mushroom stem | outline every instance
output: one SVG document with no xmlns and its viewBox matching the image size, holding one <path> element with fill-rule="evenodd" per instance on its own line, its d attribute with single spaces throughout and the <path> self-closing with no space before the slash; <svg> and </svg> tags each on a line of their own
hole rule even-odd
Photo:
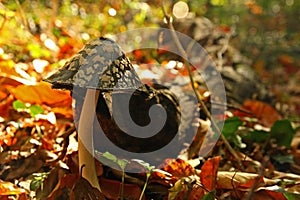
<svg viewBox="0 0 300 200">
<path fill-rule="evenodd" d="M 82 172 L 82 177 L 88 180 L 92 186 L 100 190 L 101 191 L 98 180 L 96 172 L 94 156 L 93 135 L 93 124 L 95 116 L 96 108 L 97 103 L 100 91 L 92 89 L 87 89 L 86 95 L 83 104 L 78 126 L 78 148 L 79 164 L 79 168 L 84 165 L 85 165 Z"/>
</svg>

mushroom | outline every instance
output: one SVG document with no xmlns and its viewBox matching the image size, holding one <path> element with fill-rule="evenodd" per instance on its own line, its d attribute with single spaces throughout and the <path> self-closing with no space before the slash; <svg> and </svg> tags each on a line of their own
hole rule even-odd
<svg viewBox="0 0 300 200">
<path fill-rule="evenodd" d="M 90 182 L 92 186 L 100 190 L 95 168 L 93 144 L 93 123 L 96 112 L 96 107 L 100 93 L 106 91 L 131 90 L 135 90 L 141 86 L 142 84 L 129 60 L 121 49 L 113 40 L 101 37 L 87 43 L 83 49 L 55 73 L 44 81 L 48 82 L 52 84 L 52 88 L 73 90 L 78 88 L 86 90 L 86 91 L 77 129 L 78 133 L 78 145 L 79 167 L 85 165 L 82 172 L 82 176 Z"/>
<path fill-rule="evenodd" d="M 113 144 L 127 153 L 140 153 L 142 157 L 148 153 L 153 152 L 162 148 L 173 140 L 179 129 L 181 115 L 179 107 L 179 102 L 175 95 L 166 88 L 157 84 L 152 87 L 142 84 L 133 67 L 129 60 L 119 46 L 112 40 L 102 37 L 87 43 L 83 49 L 61 68 L 55 73 L 44 81 L 52 83 L 52 88 L 72 90 L 72 96 L 76 100 L 75 109 L 75 116 L 79 117 L 79 122 L 77 127 L 78 135 L 78 145 L 79 167 L 85 166 L 82 170 L 82 177 L 88 180 L 92 186 L 100 190 L 95 168 L 93 135 L 98 132 L 97 127 L 93 127 L 93 122 L 96 117 L 106 138 Z M 157 105 L 158 103 L 160 108 L 154 112 L 151 111 L 153 105 Z M 106 147 L 102 137 L 99 141 L 104 149 Z M 156 133 L 149 136 L 148 132 L 152 132 Z"/>
</svg>

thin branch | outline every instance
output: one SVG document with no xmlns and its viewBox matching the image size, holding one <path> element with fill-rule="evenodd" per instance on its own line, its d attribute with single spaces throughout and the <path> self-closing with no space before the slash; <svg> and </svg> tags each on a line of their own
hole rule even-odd
<svg viewBox="0 0 300 200">
<path fill-rule="evenodd" d="M 228 150 L 236 160 L 238 163 L 241 169 L 243 169 L 243 167 L 242 163 L 240 159 L 225 137 L 221 132 L 217 124 L 213 118 L 212 118 L 210 113 L 207 107 L 201 98 L 201 94 L 199 92 L 195 87 L 195 82 L 192 73 L 190 65 L 187 61 L 188 60 L 184 59 L 184 63 L 188 71 L 189 76 L 192 87 L 198 101 L 203 109 L 203 110 L 207 117 L 211 122 L 213 127 L 217 132 L 220 136 L 225 145 Z M 162 4 L 162 9 L 167 22 L 171 31 L 172 36 L 175 43 L 181 55 L 185 58 L 187 58 L 187 55 L 180 42 L 177 36 L 173 25 L 171 19 L 166 12 L 163 5 Z"/>
<path fill-rule="evenodd" d="M 21 17 L 22 21 L 23 24 L 26 29 L 29 29 L 29 27 L 27 19 L 23 9 L 19 1 L 20 0 L 15 0 L 16 3 L 20 12 Z"/>
</svg>

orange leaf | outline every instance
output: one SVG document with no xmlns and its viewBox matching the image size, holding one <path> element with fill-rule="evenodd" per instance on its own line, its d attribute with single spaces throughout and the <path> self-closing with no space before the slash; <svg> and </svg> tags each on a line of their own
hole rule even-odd
<svg viewBox="0 0 300 200">
<path fill-rule="evenodd" d="M 22 189 L 23 188 L 18 188 L 17 186 L 10 182 L 7 182 L 0 180 L 0 199 L 11 199 L 7 196 L 17 195 L 20 197 L 17 199 L 26 199 L 26 190 Z"/>
<path fill-rule="evenodd" d="M 262 124 L 268 127 L 271 127 L 275 121 L 279 120 L 282 118 L 280 114 L 271 106 L 263 102 L 255 100 L 246 100 L 244 103 L 243 107 L 247 110 L 251 111 L 254 115 L 254 116 L 260 120 Z"/>
<path fill-rule="evenodd" d="M 9 115 L 9 107 L 11 106 L 14 99 L 12 95 L 9 95 L 7 98 L 1 101 L 0 102 L 0 116 L 4 117 L 8 117 Z"/>
<path fill-rule="evenodd" d="M 50 106 L 57 106 L 61 107 L 66 106 L 71 106 L 72 100 L 71 96 L 69 91 L 56 90 L 52 89 L 51 88 L 50 84 L 43 82 L 41 82 L 36 85 L 21 85 L 11 89 L 10 91 L 15 97 L 17 99 L 27 103 L 36 104 L 46 104 Z"/>
<path fill-rule="evenodd" d="M 217 156 L 208 160 L 207 160 L 201 168 L 200 179 L 203 185 L 210 191 L 216 188 L 217 175 L 219 163 L 221 158 L 220 156 Z"/>
<path fill-rule="evenodd" d="M 163 170 L 170 173 L 171 174 L 176 178 L 186 177 L 192 175 L 196 173 L 194 168 L 188 163 L 185 161 L 181 159 L 166 159 L 164 163 L 163 164 Z"/>
<path fill-rule="evenodd" d="M 70 107 L 53 107 L 52 110 L 55 114 L 59 114 L 64 116 L 66 118 L 71 118 L 72 120 L 73 116 L 73 109 Z"/>
</svg>

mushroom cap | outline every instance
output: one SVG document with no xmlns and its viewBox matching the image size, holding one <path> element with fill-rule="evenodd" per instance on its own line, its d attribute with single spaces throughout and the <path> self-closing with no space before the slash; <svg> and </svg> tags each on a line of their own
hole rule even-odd
<svg viewBox="0 0 300 200">
<path fill-rule="evenodd" d="M 43 81 L 51 83 L 53 88 L 58 88 L 71 89 L 75 86 L 78 87 L 95 89 L 107 91 L 108 90 L 134 90 L 140 87 L 142 84 L 131 63 L 117 43 L 110 39 L 101 37 L 87 43 L 83 49 L 55 73 Z"/>
</svg>

